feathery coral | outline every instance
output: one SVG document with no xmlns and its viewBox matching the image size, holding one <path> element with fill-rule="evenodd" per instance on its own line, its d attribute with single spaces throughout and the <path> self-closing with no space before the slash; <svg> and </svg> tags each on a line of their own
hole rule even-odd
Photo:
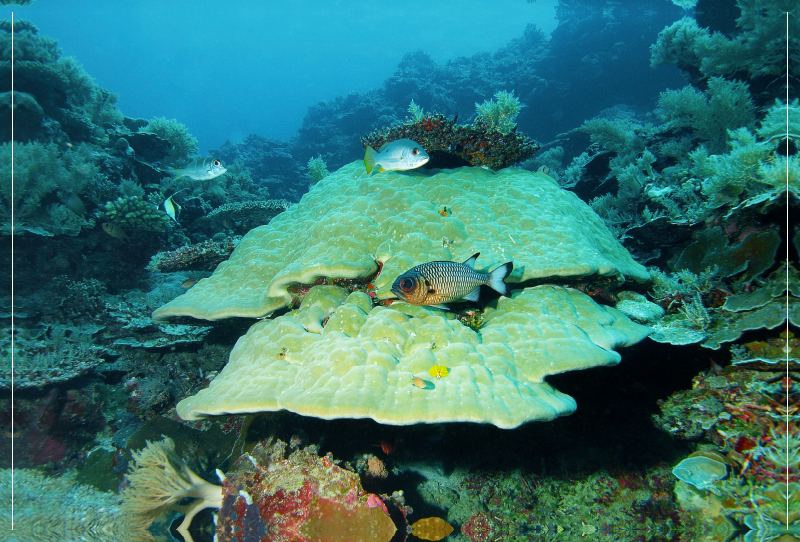
<svg viewBox="0 0 800 542">
<path fill-rule="evenodd" d="M 122 493 L 123 511 L 129 515 L 132 527 L 144 530 L 161 514 L 167 510 L 172 510 L 185 514 L 184 520 L 177 529 L 188 542 L 192 541 L 188 528 L 194 516 L 200 511 L 206 508 L 220 508 L 223 496 L 223 488 L 207 482 L 194 473 L 176 454 L 173 440 L 166 437 L 162 441 L 156 442 L 147 441 L 147 446 L 139 452 L 133 451 L 133 470 L 126 475 L 130 485 Z M 197 499 L 188 505 L 176 504 L 185 498 Z"/>
</svg>

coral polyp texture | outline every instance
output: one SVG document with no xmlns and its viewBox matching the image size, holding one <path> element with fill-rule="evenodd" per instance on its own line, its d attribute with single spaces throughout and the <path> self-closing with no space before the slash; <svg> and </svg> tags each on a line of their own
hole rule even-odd
<svg viewBox="0 0 800 542">
<path fill-rule="evenodd" d="M 399 139 L 407 138 L 417 142 L 426 150 L 433 160 L 449 155 L 464 164 L 475 166 L 486 166 L 494 170 L 499 170 L 524 161 L 534 156 L 541 147 L 526 135 L 513 131 L 505 125 L 498 126 L 499 120 L 482 117 L 472 126 L 459 125 L 442 115 L 433 113 L 414 121 L 371 133 L 361 139 L 364 147 L 368 145 L 377 150 L 383 145 Z M 501 114 L 495 110 L 495 117 Z"/>
<path fill-rule="evenodd" d="M 547 277 L 569 277 L 594 275 L 621 276 L 648 281 L 649 275 L 612 236 L 597 215 L 574 194 L 560 189 L 549 176 L 512 168 L 495 173 L 479 168 L 460 168 L 427 175 L 419 172 L 386 172 L 368 177 L 361 161 L 342 167 L 312 187 L 299 203 L 274 218 L 269 224 L 252 230 L 242 240 L 229 260 L 219 265 L 214 274 L 177 299 L 154 311 L 153 318 L 162 322 L 177 315 L 212 320 L 234 317 L 263 317 L 291 304 L 290 285 L 312 284 L 319 278 L 352 279 L 373 277 L 382 264 L 380 275 L 373 281 L 379 299 L 392 297 L 390 288 L 395 278 L 415 265 L 434 260 L 462 261 L 479 251 L 481 271 L 513 260 L 515 269 L 506 281 L 512 283 Z M 439 214 L 444 206 L 449 212 Z"/>
<path fill-rule="evenodd" d="M 185 419 L 228 413 L 288 410 L 325 419 L 340 418 L 371 418 L 381 423 L 398 425 L 460 421 L 483 422 L 510 429 L 531 420 L 549 420 L 575 411 L 575 401 L 543 381 L 549 374 L 619 363 L 620 355 L 611 349 L 640 341 L 650 332 L 612 308 L 599 306 L 577 290 L 543 285 L 514 293 L 511 299 L 501 298 L 494 309 L 488 307 L 483 325 L 477 333 L 441 310 L 407 305 L 373 308 L 369 295 L 333 286 L 316 286 L 309 292 L 298 311 L 256 324 L 235 345 L 228 364 L 208 388 L 178 404 L 178 414 Z M 435 366 L 447 366 L 449 373 L 437 379 L 428 371 Z"/>
<path fill-rule="evenodd" d="M 650 329 L 631 322 L 622 312 L 598 305 L 577 290 L 548 286 L 523 289 L 485 309 L 477 332 L 440 309 L 407 305 L 377 306 L 367 293 L 350 291 L 347 279 L 370 279 L 377 300 L 389 299 L 394 279 L 415 265 L 432 260 L 462 260 L 478 251 L 487 270 L 512 259 L 515 265 L 509 283 L 539 278 L 592 275 L 627 276 L 642 280 L 650 276 L 615 240 L 586 204 L 544 175 L 515 169 L 494 173 L 478 168 L 463 168 L 427 175 L 388 172 L 367 177 L 362 164 L 354 163 L 323 179 L 295 206 L 278 216 L 268 225 L 251 231 L 212 276 L 153 313 L 158 321 L 181 315 L 198 318 L 263 317 L 299 301 L 289 292 L 324 278 L 338 284 L 300 288 L 305 297 L 297 311 L 255 324 L 234 348 L 228 365 L 208 389 L 179 403 L 178 412 L 185 420 L 226 413 L 286 410 L 322 418 L 372 418 L 382 423 L 402 425 L 423 422 L 474 421 L 512 428 L 530 420 L 548 420 L 574 411 L 575 401 L 544 383 L 546 375 L 619 362 L 620 356 L 611 350 L 643 339 Z M 437 379 L 429 371 L 436 365 L 450 371 Z"/>
</svg>

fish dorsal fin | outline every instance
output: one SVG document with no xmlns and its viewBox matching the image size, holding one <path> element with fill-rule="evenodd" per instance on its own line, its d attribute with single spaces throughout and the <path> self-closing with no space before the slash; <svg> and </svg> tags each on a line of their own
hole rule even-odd
<svg viewBox="0 0 800 542">
<path fill-rule="evenodd" d="M 378 150 L 379 153 L 384 151 L 391 143 L 392 142 L 390 142 L 382 144 Z"/>
<path fill-rule="evenodd" d="M 481 252 L 478 252 L 473 255 L 464 262 L 463 263 L 463 264 L 468 266 L 473 269 L 475 269 L 475 262 L 478 257 L 479 257 L 480 253 Z"/>
</svg>

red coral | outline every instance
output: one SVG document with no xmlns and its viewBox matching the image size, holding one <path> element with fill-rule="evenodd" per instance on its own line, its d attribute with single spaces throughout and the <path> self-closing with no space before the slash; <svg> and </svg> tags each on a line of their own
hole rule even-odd
<svg viewBox="0 0 800 542">
<path fill-rule="evenodd" d="M 496 171 L 524 161 L 534 156 L 540 147 L 526 135 L 515 132 L 504 134 L 491 129 L 486 124 L 460 125 L 442 115 L 433 113 L 417 121 L 374 132 L 362 138 L 362 144 L 377 149 L 386 143 L 405 138 L 415 141 L 425 148 L 431 158 L 430 167 L 457 167 L 462 165 L 487 166 Z"/>
<path fill-rule="evenodd" d="M 481 512 L 474 515 L 466 522 L 461 526 L 461 533 L 467 537 L 472 542 L 486 542 L 492 539 L 494 532 L 494 526 L 492 520 L 487 514 Z"/>
</svg>

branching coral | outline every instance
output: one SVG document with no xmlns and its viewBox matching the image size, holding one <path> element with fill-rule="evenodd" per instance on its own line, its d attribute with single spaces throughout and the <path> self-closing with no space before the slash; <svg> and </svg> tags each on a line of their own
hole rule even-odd
<svg viewBox="0 0 800 542">
<path fill-rule="evenodd" d="M 190 134 L 186 126 L 174 119 L 168 119 L 164 117 L 157 117 L 150 120 L 149 124 L 138 131 L 142 132 L 151 133 L 156 135 L 167 141 L 171 144 L 171 151 L 169 156 L 165 160 L 168 165 L 178 165 L 187 159 L 190 155 L 198 152 L 197 139 Z"/>
<path fill-rule="evenodd" d="M 740 82 L 730 82 L 718 77 L 710 77 L 706 91 L 703 94 L 689 85 L 678 91 L 670 90 L 660 93 L 658 105 L 663 111 L 663 116 L 669 128 L 691 130 L 700 141 L 706 142 L 712 152 L 721 152 L 725 150 L 729 131 L 744 127 L 752 129 L 755 119 L 755 107 L 751 99 L 748 84 Z"/>
<path fill-rule="evenodd" d="M 152 204 L 137 196 L 125 198 L 119 198 L 113 202 L 109 202 L 98 212 L 97 220 L 101 222 L 111 222 L 125 229 L 147 231 L 165 231 L 170 224 L 170 219 L 166 213 Z"/>
<path fill-rule="evenodd" d="M 314 158 L 310 158 L 307 164 L 308 171 L 307 176 L 313 184 L 321 180 L 329 174 L 326 162 L 320 157 Z"/>
<path fill-rule="evenodd" d="M 98 168 L 90 161 L 90 148 L 82 146 L 61 154 L 55 144 L 15 143 L 13 164 L 14 168 L 13 185 L 11 171 L 11 144 L 0 145 L 0 215 L 7 224 L 2 230 L 6 233 L 11 233 L 10 222 L 12 207 L 14 212 L 14 233 L 29 232 L 50 236 L 64 233 L 76 234 L 82 226 L 90 224 L 68 209 L 45 207 L 43 203 L 47 197 L 59 191 L 68 194 L 78 193 L 97 178 Z"/>
<path fill-rule="evenodd" d="M 147 441 L 147 446 L 139 452 L 133 451 L 133 468 L 126 476 L 130 484 L 122 493 L 122 509 L 129 517 L 132 527 L 145 531 L 159 515 L 168 510 L 173 510 L 186 515 L 177 530 L 189 542 L 193 540 L 188 531 L 189 525 L 196 514 L 206 508 L 220 508 L 222 504 L 223 488 L 206 481 L 193 472 L 177 455 L 173 441 L 166 437 L 162 441 L 156 442 Z M 185 505 L 177 504 L 186 497 L 195 499 L 192 503 Z"/>
<path fill-rule="evenodd" d="M 708 76 L 728 76 L 744 72 L 754 77 L 782 75 L 785 69 L 786 37 L 790 37 L 788 45 L 790 57 L 800 55 L 800 31 L 797 17 L 787 17 L 783 14 L 792 12 L 795 6 L 793 0 L 737 0 L 742 15 L 736 20 L 737 27 L 742 31 L 731 37 L 700 27 L 693 19 L 686 17 L 674 23 L 659 34 L 658 41 L 651 48 L 651 65 L 675 64 L 684 71 Z M 793 72 L 797 66 L 790 66 Z M 785 28 L 788 20 L 789 28 Z"/>
<path fill-rule="evenodd" d="M 495 94 L 496 102 L 492 100 L 485 101 L 481 104 L 476 103 L 476 117 L 475 122 L 476 126 L 484 125 L 491 130 L 497 131 L 505 135 L 511 133 L 516 127 L 515 121 L 520 111 L 524 106 L 512 93 L 501 91 Z"/>
</svg>

